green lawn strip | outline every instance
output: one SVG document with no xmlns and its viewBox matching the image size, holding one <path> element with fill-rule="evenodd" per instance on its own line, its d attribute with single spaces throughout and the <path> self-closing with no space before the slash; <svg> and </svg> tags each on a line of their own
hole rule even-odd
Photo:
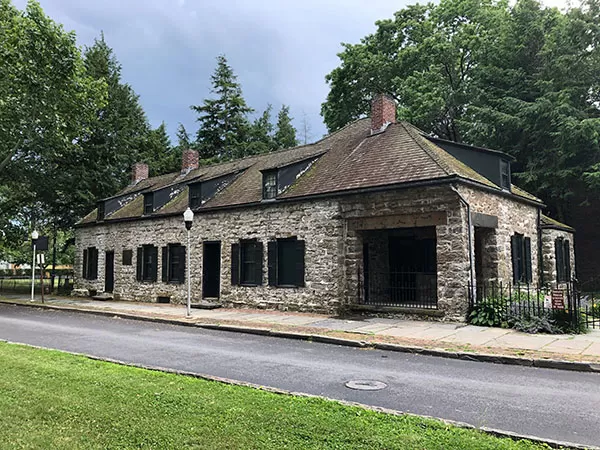
<svg viewBox="0 0 600 450">
<path fill-rule="evenodd" d="M 500 439 L 475 430 L 457 428 L 434 420 L 384 414 L 321 399 L 287 396 L 249 388 L 92 360 L 84 357 L 0 342 L 0 448 L 66 448 L 70 449 L 115 448 L 298 449 L 531 449 L 548 448 L 528 441 L 517 442 L 506 438 Z"/>
</svg>

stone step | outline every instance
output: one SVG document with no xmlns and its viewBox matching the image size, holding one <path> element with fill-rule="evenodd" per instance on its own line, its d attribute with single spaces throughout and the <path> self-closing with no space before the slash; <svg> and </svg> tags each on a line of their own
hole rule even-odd
<svg viewBox="0 0 600 450">
<path fill-rule="evenodd" d="M 109 300 L 113 300 L 113 294 L 111 293 L 102 293 L 92 297 L 92 299 L 96 300 L 105 301 Z"/>
<path fill-rule="evenodd" d="M 191 308 L 200 309 L 205 309 L 210 310 L 220 308 L 223 306 L 220 304 L 204 301 L 200 302 L 191 304 Z"/>
</svg>

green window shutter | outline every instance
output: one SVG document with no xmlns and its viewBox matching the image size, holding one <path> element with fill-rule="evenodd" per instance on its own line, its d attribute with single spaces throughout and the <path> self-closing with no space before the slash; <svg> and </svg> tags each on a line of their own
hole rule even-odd
<svg viewBox="0 0 600 450">
<path fill-rule="evenodd" d="M 277 248 L 277 241 L 269 241 L 268 244 L 268 282 L 269 286 L 277 286 L 278 282 L 277 277 L 277 267 L 278 263 L 277 258 L 278 249 Z"/>
<path fill-rule="evenodd" d="M 157 279 L 158 267 L 158 248 L 154 246 L 148 248 L 151 256 L 151 281 L 156 283 Z"/>
<path fill-rule="evenodd" d="M 185 282 L 186 274 L 186 247 L 182 245 L 179 245 L 176 249 L 179 255 L 179 259 L 178 278 L 179 283 L 183 283 Z"/>
<path fill-rule="evenodd" d="M 141 282 L 142 278 L 143 255 L 143 248 L 138 246 L 137 250 L 136 263 L 136 280 Z"/>
<path fill-rule="evenodd" d="M 263 242 L 256 242 L 255 245 L 254 260 L 255 258 L 255 272 L 253 277 L 255 284 L 259 285 L 263 285 Z"/>
<path fill-rule="evenodd" d="M 231 245 L 231 285 L 239 285 L 240 283 L 240 243 L 235 243 Z"/>
<path fill-rule="evenodd" d="M 565 265 L 564 263 L 565 271 L 565 281 L 571 281 L 571 270 L 570 249 L 570 244 L 568 240 L 564 240 L 564 256 Z"/>
<path fill-rule="evenodd" d="M 512 257 L 513 275 L 513 284 L 518 284 L 520 275 L 519 270 L 519 236 L 513 235 L 511 238 L 511 253 Z"/>
<path fill-rule="evenodd" d="M 168 246 L 164 246 L 163 248 L 162 246 L 162 282 L 166 283 L 169 282 L 169 248 Z"/>
<path fill-rule="evenodd" d="M 531 247 L 531 240 L 529 237 L 525 237 L 524 240 L 524 266 L 523 264 L 524 270 L 525 280 L 527 283 L 531 283 L 533 278 L 532 277 L 532 270 Z"/>
<path fill-rule="evenodd" d="M 88 273 L 88 251 L 89 250 L 85 249 L 83 251 L 83 260 L 82 275 L 83 279 L 87 279 Z"/>
<path fill-rule="evenodd" d="M 295 261 L 296 263 L 295 268 L 296 272 L 296 286 L 305 286 L 305 240 L 297 240 L 296 243 L 296 256 Z"/>
</svg>

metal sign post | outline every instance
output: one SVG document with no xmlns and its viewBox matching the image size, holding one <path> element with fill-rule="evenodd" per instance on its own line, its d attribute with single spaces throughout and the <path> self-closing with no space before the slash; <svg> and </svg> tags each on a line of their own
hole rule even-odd
<svg viewBox="0 0 600 450">
<path fill-rule="evenodd" d="M 44 278 L 44 271 L 45 259 L 44 254 L 41 253 L 37 255 L 37 261 L 40 267 L 40 273 L 41 293 L 41 302 L 44 303 L 44 286 L 43 282 Z"/>
</svg>

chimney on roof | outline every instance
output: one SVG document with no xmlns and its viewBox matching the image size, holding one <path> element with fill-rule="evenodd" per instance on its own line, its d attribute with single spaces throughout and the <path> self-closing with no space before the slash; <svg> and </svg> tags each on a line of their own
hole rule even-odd
<svg viewBox="0 0 600 450">
<path fill-rule="evenodd" d="M 387 94 L 377 94 L 373 99 L 371 103 L 371 134 L 384 130 L 389 124 L 396 122 L 396 103 L 394 99 Z"/>
<path fill-rule="evenodd" d="M 193 170 L 197 169 L 199 166 L 199 157 L 197 151 L 188 149 L 183 151 L 182 156 L 182 160 L 181 173 L 186 174 Z"/>
<path fill-rule="evenodd" d="M 147 164 L 143 163 L 135 163 L 132 167 L 132 184 L 136 184 L 141 181 L 147 179 L 149 175 L 149 169 Z"/>
</svg>

